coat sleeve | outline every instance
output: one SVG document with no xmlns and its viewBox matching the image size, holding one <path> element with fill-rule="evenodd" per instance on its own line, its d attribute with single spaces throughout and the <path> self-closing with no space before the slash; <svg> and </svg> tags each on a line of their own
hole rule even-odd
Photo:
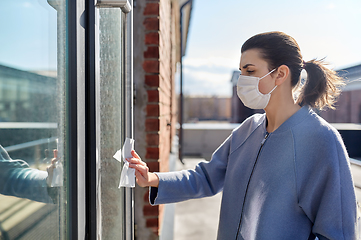
<svg viewBox="0 0 361 240">
<path fill-rule="evenodd" d="M 355 239 L 355 233 L 357 213 L 356 200 L 349 162 L 348 155 L 341 138 L 339 134 L 331 131 L 332 134 L 328 134 L 327 138 L 320 139 L 311 146 L 308 146 L 308 151 L 313 152 L 316 157 L 308 156 L 309 162 L 304 166 L 299 168 L 298 176 L 305 176 L 299 183 L 299 205 L 313 224 L 312 231 L 320 240 L 328 239 L 343 240 L 348 240 Z M 305 158 L 299 160 L 307 162 Z"/>
<path fill-rule="evenodd" d="M 159 178 L 159 184 L 158 188 L 151 187 L 150 190 L 149 200 L 152 205 L 177 202 L 197 198 L 205 197 L 214 195 L 222 190 L 223 186 L 230 148 L 231 134 L 213 154 L 211 160 L 208 162 L 202 162 L 197 165 L 194 170 L 185 170 L 176 172 L 160 173 L 156 173 Z"/>
<path fill-rule="evenodd" d="M 10 158 L 5 149 L 0 146 L 0 194 L 30 199 L 31 200 L 48 203 L 53 203 L 53 199 L 49 197 L 48 191 L 48 187 L 46 181 L 48 175 L 46 171 L 42 171 L 35 169 L 30 168 L 26 162 L 22 160 L 14 160 Z"/>
</svg>

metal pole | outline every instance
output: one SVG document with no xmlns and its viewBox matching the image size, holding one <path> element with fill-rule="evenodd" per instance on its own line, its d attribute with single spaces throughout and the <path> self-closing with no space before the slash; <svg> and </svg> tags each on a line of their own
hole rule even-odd
<svg viewBox="0 0 361 240">
<path fill-rule="evenodd" d="M 129 138 L 133 138 L 133 98 L 133 11 L 123 14 L 124 18 L 123 25 L 124 33 L 123 31 L 124 46 L 123 50 L 124 50 L 123 56 L 125 57 L 124 62 L 125 66 L 124 70 L 125 70 L 125 109 L 125 136 Z M 124 214 L 125 234 L 125 240 L 134 240 L 134 188 L 125 188 L 124 191 Z M 133 5 L 133 0 L 129 1 L 131 8 Z"/>
<path fill-rule="evenodd" d="M 122 111 L 121 118 L 121 138 L 124 143 L 126 137 L 133 138 L 133 13 L 132 8 L 133 4 L 133 0 L 96 0 L 96 6 L 100 8 L 116 8 L 120 7 L 122 11 L 122 21 L 121 60 L 121 69 L 123 73 L 121 79 L 121 107 Z M 125 240 L 134 240 L 134 192 L 133 188 L 122 188 L 121 192 L 123 204 L 123 216 L 122 229 L 119 229 L 122 235 L 118 238 Z"/>
<path fill-rule="evenodd" d="M 180 14 L 180 41 L 181 49 L 180 68 L 180 98 L 179 96 L 180 103 L 180 107 L 179 114 L 180 112 L 179 121 L 179 158 L 182 164 L 184 164 L 183 159 L 182 146 L 183 148 L 183 61 L 182 63 L 183 55 L 183 38 L 182 33 L 183 29 L 182 24 L 183 15 L 182 13 L 182 9 L 181 7 Z M 182 8 L 184 6 L 183 4 Z"/>
<path fill-rule="evenodd" d="M 180 9 L 180 43 L 181 47 L 180 66 L 180 107 L 179 114 L 180 112 L 179 123 L 179 158 L 182 164 L 184 164 L 183 159 L 183 110 L 184 101 L 183 98 L 183 49 L 183 8 L 190 3 L 192 4 L 192 0 L 189 0 L 183 4 Z"/>
</svg>

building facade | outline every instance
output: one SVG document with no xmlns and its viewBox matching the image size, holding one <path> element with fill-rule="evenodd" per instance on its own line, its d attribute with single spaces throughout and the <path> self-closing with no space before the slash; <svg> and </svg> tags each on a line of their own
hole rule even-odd
<svg viewBox="0 0 361 240">
<path fill-rule="evenodd" d="M 184 122 L 211 121 L 225 121 L 229 122 L 231 118 L 231 98 L 223 97 L 193 97 L 189 96 L 184 98 Z"/>
<path fill-rule="evenodd" d="M 335 104 L 336 110 L 328 109 L 325 111 L 321 111 L 319 114 L 330 123 L 361 123 L 361 64 L 350 67 L 342 69 L 337 71 L 339 75 L 345 79 L 346 83 L 345 87 L 343 89 L 341 94 L 338 99 L 337 103 Z"/>
</svg>

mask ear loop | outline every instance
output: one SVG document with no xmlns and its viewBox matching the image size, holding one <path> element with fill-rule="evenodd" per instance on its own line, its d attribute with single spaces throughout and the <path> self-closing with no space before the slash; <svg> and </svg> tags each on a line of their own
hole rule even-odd
<svg viewBox="0 0 361 240">
<path fill-rule="evenodd" d="M 277 85 L 268 93 L 269 94 L 270 94 L 276 89 Z"/>
<path fill-rule="evenodd" d="M 264 78 L 269 75 L 276 70 L 276 68 L 274 69 L 259 79 L 260 80 Z"/>
<path fill-rule="evenodd" d="M 274 69 L 261 78 L 260 78 L 258 82 L 259 84 L 259 81 L 263 79 L 264 78 L 269 75 L 277 69 L 276 67 L 275 69 Z M 276 89 L 277 85 L 268 93 L 269 94 L 270 94 Z"/>
</svg>

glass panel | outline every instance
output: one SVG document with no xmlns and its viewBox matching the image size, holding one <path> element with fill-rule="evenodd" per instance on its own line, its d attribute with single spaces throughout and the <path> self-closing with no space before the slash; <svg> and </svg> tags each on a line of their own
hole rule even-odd
<svg viewBox="0 0 361 240">
<path fill-rule="evenodd" d="M 123 235 L 122 231 L 123 217 L 122 207 L 123 203 L 121 191 L 118 187 L 120 176 L 121 164 L 112 157 L 120 148 L 122 144 L 122 137 L 123 131 L 121 118 L 122 92 L 121 50 L 121 18 L 123 14 L 119 8 L 115 9 L 109 9 L 105 8 L 97 10 L 98 18 L 98 30 L 99 34 L 98 45 L 99 49 L 98 56 L 98 69 L 97 84 L 98 94 L 97 99 L 98 118 L 100 122 L 97 139 L 98 139 L 98 157 L 100 165 L 99 178 L 101 188 L 99 192 L 97 209 L 100 215 L 98 220 L 99 226 L 102 235 L 102 239 L 119 239 Z"/>
<path fill-rule="evenodd" d="M 65 99 L 64 80 L 65 13 L 63 3 L 66 1 L 52 0 L 0 0 L 0 27 L 1 31 L 0 44 L 0 146 L 0 200 L 0 239 L 63 239 L 65 221 L 63 207 L 66 195 L 63 186 L 62 157 L 63 153 L 64 105 Z M 58 158 L 48 170 L 55 154 Z"/>
</svg>

